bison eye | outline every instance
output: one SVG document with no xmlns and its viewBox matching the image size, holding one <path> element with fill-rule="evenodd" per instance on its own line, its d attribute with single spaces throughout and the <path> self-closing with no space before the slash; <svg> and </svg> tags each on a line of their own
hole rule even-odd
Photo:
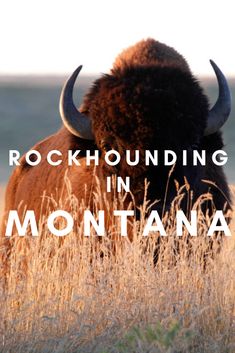
<svg viewBox="0 0 235 353">
<path fill-rule="evenodd" d="M 106 141 L 101 141 L 101 146 L 102 150 L 104 150 L 105 152 L 109 152 L 108 151 L 113 149 L 110 143 Z"/>
</svg>

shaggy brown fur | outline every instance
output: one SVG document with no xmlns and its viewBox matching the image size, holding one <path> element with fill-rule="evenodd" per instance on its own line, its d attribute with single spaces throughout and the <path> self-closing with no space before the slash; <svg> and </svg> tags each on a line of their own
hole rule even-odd
<svg viewBox="0 0 235 353">
<path fill-rule="evenodd" d="M 122 53 L 118 55 L 113 65 L 111 72 L 125 68 L 128 66 L 152 65 L 156 65 L 159 67 L 177 67 L 183 71 L 190 72 L 190 69 L 185 59 L 175 49 L 153 39 L 149 38 L 139 42 L 134 45 L 127 48 Z"/>
</svg>

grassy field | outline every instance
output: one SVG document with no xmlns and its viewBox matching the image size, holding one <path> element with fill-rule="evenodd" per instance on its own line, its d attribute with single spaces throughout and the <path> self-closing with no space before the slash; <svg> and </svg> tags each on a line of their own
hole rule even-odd
<svg viewBox="0 0 235 353">
<path fill-rule="evenodd" d="M 119 237 L 116 230 L 118 225 L 114 219 L 109 219 L 109 235 L 98 240 L 97 237 L 83 238 L 83 223 L 77 223 L 77 229 L 62 240 L 48 233 L 44 228 L 44 218 L 40 225 L 41 233 L 38 240 L 28 236 L 24 239 L 13 238 L 7 293 L 2 292 L 0 297 L 1 313 L 0 327 L 1 331 L 0 352 L 34 353 L 59 352 L 73 353 L 77 352 L 124 353 L 233 353 L 235 349 L 235 264 L 234 260 L 235 250 L 234 236 L 224 238 L 222 249 L 218 254 L 219 246 L 216 241 L 211 251 L 208 237 L 204 237 L 208 219 L 200 215 L 199 236 L 189 239 L 186 232 L 180 241 L 176 241 L 174 226 L 175 211 L 179 206 L 179 198 L 170 212 L 163 220 L 169 236 L 161 242 L 158 265 L 154 266 L 153 255 L 156 248 L 156 235 L 142 238 L 143 219 L 149 205 L 145 202 L 141 211 L 142 216 L 140 221 L 134 221 L 131 225 L 133 241 Z M 86 206 L 80 204 L 70 195 L 74 217 L 79 219 Z M 96 196 L 98 210 L 101 200 L 101 195 L 98 191 Z M 234 235 L 234 219 L 231 228 Z M 201 205 L 195 205 L 199 210 Z M 121 206 L 122 200 L 118 200 Z"/>
</svg>

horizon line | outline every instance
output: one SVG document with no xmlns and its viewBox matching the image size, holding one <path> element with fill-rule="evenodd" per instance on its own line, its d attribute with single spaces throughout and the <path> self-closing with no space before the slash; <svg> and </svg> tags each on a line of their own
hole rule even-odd
<svg viewBox="0 0 235 353">
<path fill-rule="evenodd" d="M 40 79 L 49 78 L 62 78 L 67 77 L 72 74 L 68 72 L 58 73 L 53 73 L 48 72 L 44 73 L 26 73 L 28 72 L 23 73 L 19 72 L 11 73 L 1 73 L 0 71 L 0 79 L 4 79 L 25 78 L 36 78 Z M 110 72 L 92 72 L 88 73 L 80 73 L 82 74 L 78 76 L 82 78 L 88 77 L 92 77 L 105 74 Z M 201 74 L 193 73 L 194 76 L 205 79 L 214 79 L 215 77 L 216 76 L 212 73 L 213 74 L 207 74 L 203 73 Z M 230 79 L 235 79 L 235 74 L 229 74 L 225 75 Z"/>
</svg>

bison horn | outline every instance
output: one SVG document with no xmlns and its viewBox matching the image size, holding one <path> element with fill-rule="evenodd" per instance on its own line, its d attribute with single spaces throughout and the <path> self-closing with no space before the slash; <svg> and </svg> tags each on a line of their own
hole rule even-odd
<svg viewBox="0 0 235 353">
<path fill-rule="evenodd" d="M 82 68 L 82 66 L 79 66 L 68 79 L 63 88 L 61 92 L 59 110 L 60 108 L 60 114 L 65 127 L 74 135 L 79 137 L 83 139 L 91 140 L 95 139 L 92 133 L 91 124 L 91 119 L 86 116 L 77 110 L 74 104 L 73 99 L 73 90 L 76 79 Z"/>
<path fill-rule="evenodd" d="M 220 129 L 224 124 L 228 118 L 231 110 L 231 95 L 229 87 L 226 79 L 224 75 L 217 65 L 211 60 L 210 61 L 216 75 L 219 87 L 219 96 L 215 104 L 211 109 L 209 112 L 207 123 L 207 126 L 204 133 L 205 136 L 210 135 L 214 133 Z"/>
</svg>

